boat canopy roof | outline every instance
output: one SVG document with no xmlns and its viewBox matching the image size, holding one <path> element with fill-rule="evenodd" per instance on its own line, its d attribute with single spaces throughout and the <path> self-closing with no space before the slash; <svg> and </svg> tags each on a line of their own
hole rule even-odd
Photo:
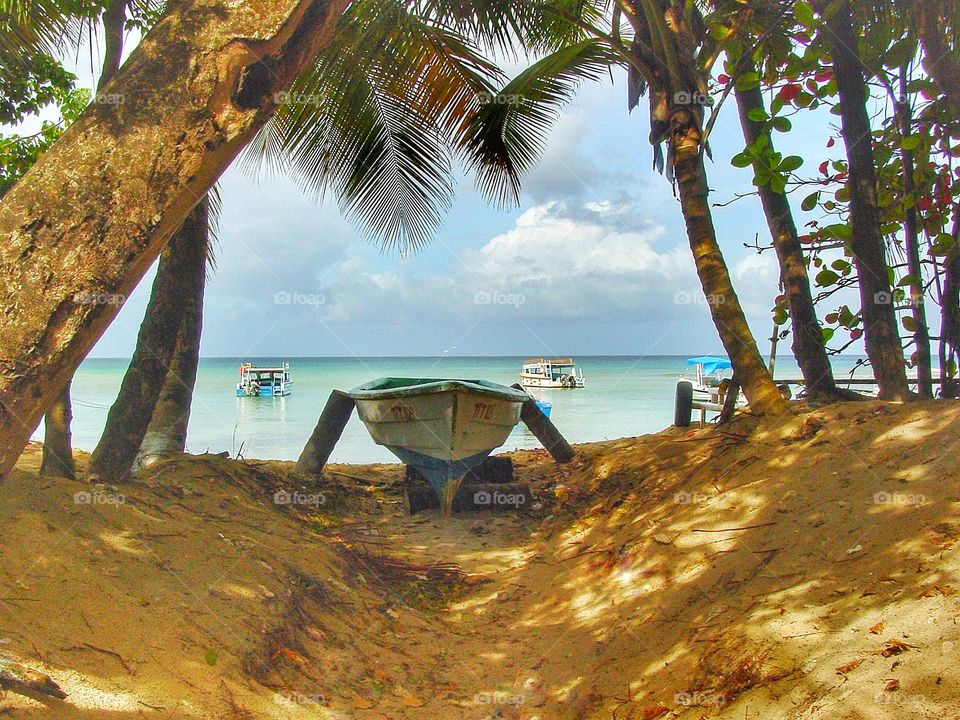
<svg viewBox="0 0 960 720">
<path fill-rule="evenodd" d="M 703 365 L 703 374 L 710 375 L 722 370 L 732 369 L 732 364 L 728 359 L 712 356 L 699 356 L 687 360 L 688 366 L 699 365 Z"/>
<path fill-rule="evenodd" d="M 524 402 L 530 398 L 525 392 L 506 386 L 482 380 L 384 377 L 351 389 L 348 394 L 355 400 L 373 400 L 408 397 L 461 390 L 517 402 Z"/>
<path fill-rule="evenodd" d="M 535 364 L 547 364 L 565 366 L 571 366 L 575 365 L 575 361 L 571 358 L 560 358 L 556 359 L 538 358 L 530 358 L 525 361 L 524 365 Z"/>
</svg>

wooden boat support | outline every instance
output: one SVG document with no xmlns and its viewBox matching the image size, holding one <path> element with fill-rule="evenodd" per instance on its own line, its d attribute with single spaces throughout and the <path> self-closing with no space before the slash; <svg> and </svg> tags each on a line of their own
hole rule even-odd
<svg viewBox="0 0 960 720">
<path fill-rule="evenodd" d="M 312 434 L 297 461 L 297 471 L 309 476 L 320 476 L 336 444 L 340 439 L 355 407 L 355 402 L 348 394 L 338 390 L 333 390 L 329 397 Z"/>
<path fill-rule="evenodd" d="M 549 418 L 538 407 L 535 400 L 532 398 L 523 404 L 521 411 L 521 420 L 548 451 L 556 462 L 562 464 L 572 461 L 576 453 Z M 520 390 L 524 390 L 520 384 L 515 384 L 511 387 Z"/>
</svg>

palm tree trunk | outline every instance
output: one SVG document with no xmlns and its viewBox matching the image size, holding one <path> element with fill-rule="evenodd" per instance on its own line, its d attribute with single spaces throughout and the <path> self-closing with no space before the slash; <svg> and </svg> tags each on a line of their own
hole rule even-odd
<svg viewBox="0 0 960 720">
<path fill-rule="evenodd" d="M 877 199 L 877 182 L 870 124 L 866 106 L 866 85 L 853 29 L 849 0 L 843 0 L 828 21 L 828 28 L 832 37 L 832 56 L 840 103 L 843 136 L 849 168 L 850 208 L 852 231 L 851 246 L 858 275 L 865 335 L 866 350 L 877 380 L 880 398 L 905 400 L 911 397 L 907 382 L 902 350 L 893 303 Z"/>
<path fill-rule="evenodd" d="M 920 249 L 920 236 L 917 210 L 915 206 L 911 206 L 905 211 L 904 225 L 905 245 L 910 282 L 912 317 L 914 326 L 913 331 L 919 395 L 924 398 L 933 398 L 932 367 L 929 331 L 924 306 L 924 290 Z M 907 92 L 907 81 L 905 68 L 901 68 L 901 100 L 896 103 L 895 112 L 902 138 L 912 134 L 912 119 Z M 905 148 L 901 145 L 901 157 L 904 195 L 910 197 L 916 190 L 914 176 L 915 167 L 913 151 Z"/>
<path fill-rule="evenodd" d="M 815 309 L 803 252 L 790 204 L 785 194 L 774 192 L 769 184 L 758 187 L 758 191 L 779 264 L 790 315 L 793 338 L 792 349 L 803 376 L 807 397 L 840 396 L 834 378 Z M 772 145 L 763 123 L 751 120 L 748 113 L 755 109 L 765 109 L 760 85 L 747 90 L 735 89 L 736 97 L 743 133 L 747 143 L 752 144 L 765 133 Z"/>
<path fill-rule="evenodd" d="M 41 471 L 46 467 L 53 473 L 74 479 L 74 471 L 71 424 L 72 420 L 72 407 L 70 391 L 72 377 L 45 416 L 45 430 Z M 126 0 L 111 0 L 103 16 L 105 39 L 105 49 L 101 75 L 96 89 L 101 90 L 113 77 L 119 68 L 122 54 L 124 25 L 126 17 Z"/>
<path fill-rule="evenodd" d="M 193 207 L 276 109 L 275 94 L 288 88 L 331 39 L 348 0 L 280 0 L 255 6 L 223 0 L 193 0 L 170 4 L 168 13 L 144 38 L 107 88 L 117 103 L 94 103 L 6 195 L 0 206 L 0 358 L 0 479 L 9 473 L 43 415 L 61 393 L 75 370 L 120 309 L 116 303 L 76 303 L 80 294 L 126 296 L 146 272 Z"/>
<path fill-rule="evenodd" d="M 183 317 L 176 337 L 173 355 L 165 380 L 135 462 L 135 467 L 145 467 L 160 459 L 184 452 L 198 367 L 203 313 L 203 300 L 206 278 L 205 265 L 198 264 L 192 267 L 191 287 L 188 295 L 183 298 Z M 210 242 L 209 224 L 203 239 L 205 256 L 209 258 Z"/>
<path fill-rule="evenodd" d="M 71 430 L 72 410 L 68 385 L 64 390 L 57 402 L 47 413 L 44 418 L 45 430 L 40 475 L 52 475 L 71 479 L 75 479 L 75 465 L 72 450 Z"/>
<path fill-rule="evenodd" d="M 676 177 L 689 241 L 702 287 L 708 301 L 717 331 L 753 411 L 762 414 L 779 414 L 786 410 L 787 404 L 775 385 L 758 349 L 732 284 L 728 270 L 718 244 L 709 203 L 707 178 L 701 153 L 702 135 L 698 124 L 689 110 L 682 109 L 674 112 L 670 139 Z"/>
<path fill-rule="evenodd" d="M 137 345 L 116 400 L 110 410 L 102 436 L 90 457 L 88 476 L 107 482 L 118 482 L 127 478 L 143 441 L 170 369 L 179 332 L 189 305 L 192 290 L 194 297 L 198 275 L 204 275 L 206 266 L 208 215 L 206 201 L 202 199 L 172 239 L 161 257 L 146 314 L 138 335 Z"/>
</svg>

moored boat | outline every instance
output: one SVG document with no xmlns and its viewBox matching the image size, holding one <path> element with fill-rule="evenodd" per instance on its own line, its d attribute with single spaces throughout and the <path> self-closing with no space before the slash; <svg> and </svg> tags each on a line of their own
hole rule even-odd
<svg viewBox="0 0 960 720">
<path fill-rule="evenodd" d="M 290 378 L 290 371 L 289 362 L 277 367 L 256 367 L 249 363 L 243 363 L 240 367 L 240 379 L 236 386 L 236 395 L 240 397 L 287 396 L 291 394 L 293 382 Z"/>
<path fill-rule="evenodd" d="M 525 361 L 520 372 L 521 383 L 524 387 L 541 388 L 585 388 L 585 382 L 582 370 L 577 368 L 575 361 L 571 358 L 550 359 L 544 358 L 533 358 Z"/>
<path fill-rule="evenodd" d="M 360 386 L 350 391 L 360 417 L 375 442 L 386 447 L 404 463 L 414 467 L 430 482 L 440 499 L 445 515 L 450 514 L 454 497 L 466 473 L 483 462 L 492 451 L 504 443 L 520 419 L 521 407 L 530 398 L 525 392 L 482 380 L 383 378 Z"/>
</svg>

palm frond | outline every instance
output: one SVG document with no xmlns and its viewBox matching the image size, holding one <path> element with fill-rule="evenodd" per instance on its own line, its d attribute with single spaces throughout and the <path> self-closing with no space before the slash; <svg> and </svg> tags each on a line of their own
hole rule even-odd
<svg viewBox="0 0 960 720">
<path fill-rule="evenodd" d="M 503 204 L 518 201 L 522 176 L 532 167 L 542 153 L 549 131 L 559 115 L 559 109 L 571 99 L 582 81 L 600 79 L 618 59 L 609 46 L 597 40 L 586 40 L 561 49 L 538 61 L 509 82 L 472 118 L 460 144 L 460 150 L 468 165 L 477 172 L 478 186 L 487 196 Z"/>
</svg>

